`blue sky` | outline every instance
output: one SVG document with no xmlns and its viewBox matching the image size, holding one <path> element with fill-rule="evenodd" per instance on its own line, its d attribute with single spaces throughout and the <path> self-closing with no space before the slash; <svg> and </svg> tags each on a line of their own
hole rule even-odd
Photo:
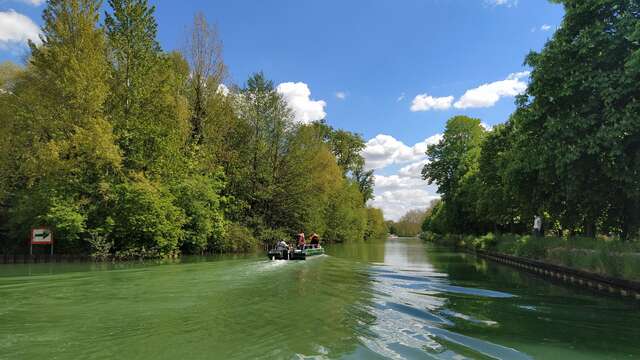
<svg viewBox="0 0 640 360">
<path fill-rule="evenodd" d="M 521 91 L 527 80 L 526 74 L 513 75 L 527 70 L 523 65 L 524 56 L 531 50 L 539 50 L 561 22 L 563 7 L 540 0 L 476 0 L 278 1 L 239 0 L 229 1 L 164 0 L 150 2 L 156 5 L 160 42 L 165 50 L 181 49 L 186 30 L 195 12 L 201 10 L 211 22 L 217 22 L 224 45 L 224 57 L 230 71 L 230 82 L 242 85 L 251 73 L 261 70 L 277 84 L 291 82 L 289 89 L 297 92 L 301 114 L 308 110 L 312 119 L 325 113 L 327 121 L 334 126 L 361 133 L 370 143 L 365 155 L 378 175 L 375 205 L 382 206 L 389 218 L 396 218 L 408 209 L 424 207 L 435 195 L 433 187 L 427 187 L 414 173 L 424 159 L 420 153 L 427 139 L 442 132 L 446 120 L 454 115 L 463 114 L 478 117 L 489 126 L 505 121 L 514 108 L 512 95 Z M 42 0 L 0 0 L 0 60 L 22 61 L 25 49 L 21 44 L 34 31 L 24 24 L 26 17 L 37 25 L 41 24 Z M 311 95 L 304 94 L 304 83 Z"/>
</svg>

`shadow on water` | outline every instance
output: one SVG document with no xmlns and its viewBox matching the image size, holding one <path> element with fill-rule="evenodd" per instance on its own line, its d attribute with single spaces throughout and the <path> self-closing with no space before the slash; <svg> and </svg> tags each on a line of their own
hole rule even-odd
<svg viewBox="0 0 640 360">
<path fill-rule="evenodd" d="M 634 304 L 577 292 L 502 266 L 426 245 L 417 239 L 400 239 L 369 243 L 337 245 L 328 248 L 328 255 L 297 262 L 264 260 L 262 255 L 191 258 L 161 263 L 100 264 L 48 264 L 0 266 L 0 359 L 39 359 L 44 356 L 65 359 L 107 359 L 116 358 L 161 359 L 329 358 L 356 359 L 396 358 L 401 359 L 531 359 L 601 359 L 633 358 L 640 355 L 637 345 L 639 312 Z"/>
</svg>

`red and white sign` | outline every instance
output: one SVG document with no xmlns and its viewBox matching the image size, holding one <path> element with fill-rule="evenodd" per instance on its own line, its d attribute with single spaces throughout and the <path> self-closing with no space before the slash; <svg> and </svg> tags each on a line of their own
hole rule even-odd
<svg viewBox="0 0 640 360">
<path fill-rule="evenodd" d="M 31 244 L 42 244 L 46 245 L 53 244 L 53 234 L 51 230 L 46 228 L 34 228 L 31 232 Z"/>
</svg>

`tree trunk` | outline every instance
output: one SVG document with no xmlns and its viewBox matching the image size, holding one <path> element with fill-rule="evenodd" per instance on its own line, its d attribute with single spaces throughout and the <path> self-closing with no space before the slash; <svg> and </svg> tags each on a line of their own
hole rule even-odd
<svg viewBox="0 0 640 360">
<path fill-rule="evenodd" d="M 596 232 L 596 221 L 592 218 L 594 217 L 587 217 L 589 218 L 585 219 L 583 233 L 584 231 L 584 236 L 590 238 L 595 238 Z"/>
</svg>

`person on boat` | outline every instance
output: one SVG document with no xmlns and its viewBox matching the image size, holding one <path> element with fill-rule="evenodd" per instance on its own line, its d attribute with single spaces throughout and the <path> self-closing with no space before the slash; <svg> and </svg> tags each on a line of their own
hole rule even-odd
<svg viewBox="0 0 640 360">
<path fill-rule="evenodd" d="M 305 235 L 303 231 L 301 231 L 298 235 L 298 248 L 301 250 L 303 250 L 305 245 Z"/>
<path fill-rule="evenodd" d="M 277 243 L 276 248 L 276 249 L 280 251 L 289 250 L 289 246 L 288 243 L 285 242 L 287 241 L 281 240 Z"/>
<path fill-rule="evenodd" d="M 310 243 L 313 248 L 318 248 L 319 246 L 319 238 L 318 234 L 315 233 L 314 232 L 310 238 Z"/>
<path fill-rule="evenodd" d="M 534 217 L 533 231 L 533 235 L 536 237 L 538 237 L 542 236 L 542 218 L 538 215 L 536 214 Z"/>
<path fill-rule="evenodd" d="M 283 259 L 287 259 L 288 258 L 288 254 L 290 250 L 289 244 L 285 241 L 284 240 L 280 240 L 277 244 L 276 246 L 276 250 L 280 253 Z"/>
</svg>

